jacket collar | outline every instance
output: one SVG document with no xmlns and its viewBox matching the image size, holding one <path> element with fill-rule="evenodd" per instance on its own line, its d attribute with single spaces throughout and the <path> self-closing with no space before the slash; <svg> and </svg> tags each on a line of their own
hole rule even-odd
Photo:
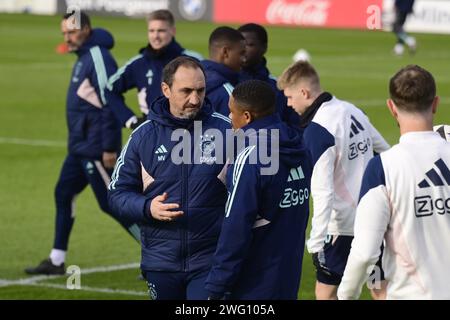
<svg viewBox="0 0 450 320">
<path fill-rule="evenodd" d="M 157 51 L 152 48 L 149 43 L 146 47 L 140 49 L 140 53 L 144 55 L 145 58 L 150 59 L 162 59 L 166 58 L 171 60 L 181 55 L 184 49 L 183 49 L 177 41 L 176 41 L 174 37 L 171 42 L 165 47 L 160 50 Z"/>
<path fill-rule="evenodd" d="M 263 57 L 262 61 L 258 64 L 254 66 L 245 68 L 242 69 L 241 75 L 240 75 L 242 80 L 256 79 L 264 81 L 267 81 L 270 75 L 270 73 L 267 67 L 267 62 L 265 58 Z"/>
<path fill-rule="evenodd" d="M 230 82 L 233 86 L 237 84 L 239 81 L 239 73 L 234 71 L 228 67 L 220 63 L 210 60 L 204 60 L 203 59 L 202 64 L 205 68 L 205 72 L 211 71 L 215 72 L 221 78 L 227 82 Z M 208 79 L 207 77 L 207 82 L 214 79 Z"/>
<path fill-rule="evenodd" d="M 250 129 L 253 129 L 257 131 L 260 129 L 266 128 L 271 126 L 276 123 L 281 122 L 281 119 L 278 114 L 274 113 L 274 114 L 269 115 L 253 121 L 242 128 L 243 131 L 246 131 Z"/>
<path fill-rule="evenodd" d="M 75 53 L 79 57 L 83 55 L 87 52 L 93 47 L 97 46 L 102 47 L 108 49 L 112 49 L 114 46 L 114 39 L 110 32 L 104 29 L 100 28 L 93 28 L 89 36 L 82 45 Z"/>
<path fill-rule="evenodd" d="M 300 127 L 303 128 L 307 127 L 311 122 L 318 110 L 321 106 L 324 103 L 331 100 L 334 97 L 328 92 L 322 92 L 315 100 L 306 110 L 301 116 Z"/>
</svg>

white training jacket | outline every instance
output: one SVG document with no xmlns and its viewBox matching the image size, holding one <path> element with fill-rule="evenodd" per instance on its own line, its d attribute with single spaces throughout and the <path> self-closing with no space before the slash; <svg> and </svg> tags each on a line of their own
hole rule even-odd
<svg viewBox="0 0 450 320">
<path fill-rule="evenodd" d="M 450 299 L 450 144 L 432 131 L 407 133 L 401 136 L 399 144 L 370 161 L 364 175 L 360 200 L 357 210 L 355 225 L 355 234 L 350 255 L 338 293 L 339 299 L 355 299 L 359 297 L 362 286 L 379 256 L 381 243 L 385 238 L 385 247 L 382 259 L 382 265 L 388 285 L 387 292 L 387 299 Z"/>
<path fill-rule="evenodd" d="M 307 242 L 307 248 L 310 253 L 319 252 L 323 247 L 327 234 L 334 235 L 353 235 L 354 218 L 364 169 L 369 161 L 374 155 L 374 151 L 379 153 L 388 149 L 388 144 L 370 122 L 368 118 L 360 109 L 349 103 L 333 97 L 327 93 L 323 93 L 310 108 L 318 109 L 304 132 L 304 141 L 311 153 L 314 166 L 311 183 L 311 192 L 313 199 L 314 212 L 312 220 L 312 227 L 309 240 Z M 322 98 L 328 94 L 330 100 L 320 103 Z"/>
</svg>

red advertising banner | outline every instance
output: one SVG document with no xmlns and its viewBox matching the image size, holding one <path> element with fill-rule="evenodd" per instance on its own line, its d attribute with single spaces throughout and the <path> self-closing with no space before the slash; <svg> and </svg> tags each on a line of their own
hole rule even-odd
<svg viewBox="0 0 450 320">
<path fill-rule="evenodd" d="M 214 0 L 213 18 L 214 22 L 221 23 L 243 23 L 252 22 L 263 24 L 292 25 L 318 27 L 349 28 L 366 28 L 368 19 L 375 14 L 379 13 L 381 15 L 383 0 L 258 0 L 254 1 L 246 0 Z"/>
</svg>

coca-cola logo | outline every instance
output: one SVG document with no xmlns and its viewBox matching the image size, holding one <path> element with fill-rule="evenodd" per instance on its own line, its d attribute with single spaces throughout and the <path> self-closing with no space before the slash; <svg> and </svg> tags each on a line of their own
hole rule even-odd
<svg viewBox="0 0 450 320">
<path fill-rule="evenodd" d="M 266 13 L 266 18 L 269 23 L 276 24 L 291 24 L 298 25 L 321 26 L 325 25 L 329 14 L 330 0 L 300 0 L 296 2 L 286 2 L 283 0 L 273 0 L 268 7 Z"/>
</svg>

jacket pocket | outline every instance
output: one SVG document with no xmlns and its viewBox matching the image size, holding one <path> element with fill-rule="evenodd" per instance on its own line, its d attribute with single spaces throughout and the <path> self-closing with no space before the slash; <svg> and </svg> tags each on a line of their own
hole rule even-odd
<svg viewBox="0 0 450 320">
<path fill-rule="evenodd" d="M 68 124 L 69 122 L 69 131 L 71 138 L 74 142 L 78 142 L 86 139 L 87 133 L 87 124 L 88 126 L 86 114 L 80 113 L 76 114 L 73 114 L 69 115 Z"/>
<path fill-rule="evenodd" d="M 86 141 L 95 148 L 102 148 L 102 123 L 101 112 L 94 110 L 85 114 L 85 119 L 83 127 L 83 135 Z"/>
</svg>

